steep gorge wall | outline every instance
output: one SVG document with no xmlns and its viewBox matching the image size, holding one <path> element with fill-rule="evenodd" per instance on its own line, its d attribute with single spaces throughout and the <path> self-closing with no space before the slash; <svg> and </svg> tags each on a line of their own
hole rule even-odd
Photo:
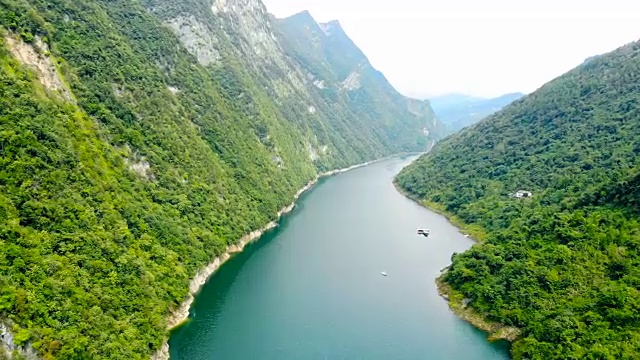
<svg viewBox="0 0 640 360">
<path fill-rule="evenodd" d="M 393 127 L 374 122 L 364 109 L 351 107 L 342 94 L 332 102 L 281 45 L 273 20 L 258 1 L 201 1 L 55 0 L 3 0 L 0 9 L 0 283 L 0 319 L 7 318 L 22 341 L 44 358 L 145 359 L 160 350 L 167 335 L 168 315 L 188 297 L 190 280 L 206 265 L 240 239 L 276 219 L 280 210 L 292 201 L 297 191 L 320 173 L 411 149 L 421 150 L 420 141 L 433 119 L 424 119 L 400 128 L 406 136 L 394 140 L 384 134 Z"/>
</svg>

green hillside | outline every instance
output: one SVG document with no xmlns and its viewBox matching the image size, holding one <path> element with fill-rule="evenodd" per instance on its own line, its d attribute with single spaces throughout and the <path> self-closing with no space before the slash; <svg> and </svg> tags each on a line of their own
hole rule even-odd
<svg viewBox="0 0 640 360">
<path fill-rule="evenodd" d="M 408 117 L 378 122 L 363 108 L 353 108 L 347 100 L 334 104 L 318 93 L 297 62 L 285 52 L 275 33 L 275 24 L 260 1 L 205 2 L 198 0 L 175 2 L 152 0 L 0 0 L 0 327 L 12 332 L 15 346 L 33 350 L 44 359 L 148 359 L 166 340 L 167 315 L 186 297 L 190 278 L 235 240 L 275 219 L 278 210 L 292 201 L 295 192 L 321 171 L 338 168 L 404 151 L 422 151 L 437 135 L 422 132 L 438 125 L 432 117 Z M 5 355 L 0 343 L 0 359 Z"/>
<path fill-rule="evenodd" d="M 279 20 L 279 36 L 286 51 L 300 64 L 307 77 L 312 80 L 321 99 L 336 108 L 338 113 L 352 122 L 362 119 L 362 113 L 366 121 L 379 127 L 380 131 L 376 131 L 375 136 L 385 142 L 397 142 L 424 149 L 433 145 L 434 141 L 444 135 L 444 126 L 437 120 L 429 102 L 405 97 L 396 91 L 381 72 L 375 69 L 364 54 L 345 33 L 338 21 L 318 24 L 307 11 Z M 427 136 L 419 137 L 417 143 L 413 131 L 416 122 L 424 125 L 421 131 Z M 339 109 L 350 110 L 345 112 Z"/>
<path fill-rule="evenodd" d="M 521 335 L 511 350 L 516 359 L 636 359 L 640 353 L 640 42 L 635 42 L 587 62 L 485 120 L 445 140 L 430 153 L 402 171 L 395 179 L 398 185 L 427 204 L 445 211 L 464 223 L 482 242 L 463 254 L 454 255 L 452 266 L 442 279 L 469 300 L 471 306 L 489 319 L 521 329 Z M 518 199 L 509 196 L 519 190 L 531 191 L 534 197 Z"/>
</svg>

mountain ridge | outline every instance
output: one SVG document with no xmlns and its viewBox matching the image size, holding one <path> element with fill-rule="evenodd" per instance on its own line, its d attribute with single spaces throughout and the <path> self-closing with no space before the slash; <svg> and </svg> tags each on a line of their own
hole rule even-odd
<svg viewBox="0 0 640 360">
<path fill-rule="evenodd" d="M 640 40 L 591 59 L 482 121 L 443 140 L 432 151 L 401 171 L 395 180 L 397 185 L 424 204 L 442 210 L 482 241 L 466 252 L 452 256 L 452 264 L 441 280 L 456 292 L 454 308 L 469 306 L 490 321 L 521 330 L 511 349 L 514 359 L 636 358 L 640 350 L 638 321 L 639 317 L 640 219 L 637 208 L 640 171 L 640 88 Z M 532 197 L 520 198 L 513 195 L 519 190 L 531 192 Z"/>
<path fill-rule="evenodd" d="M 401 94 L 393 87 L 382 73 L 373 67 L 366 56 L 344 32 L 337 21 L 333 22 L 339 31 L 331 31 L 326 25 L 318 24 L 309 13 L 302 12 L 280 20 L 281 28 L 279 35 L 285 47 L 303 66 L 308 75 L 320 90 L 321 94 L 330 101 L 335 101 L 336 92 L 345 94 L 347 102 L 357 107 L 366 106 L 367 112 L 371 114 L 371 121 L 393 122 L 392 118 L 401 119 L 424 119 L 428 125 L 421 129 L 426 136 L 433 135 L 440 138 L 444 133 L 443 126 L 434 113 L 428 100 L 419 100 L 407 97 Z M 393 107 L 378 107 L 380 103 L 393 104 Z M 432 141 L 425 146 L 430 147 L 434 142 Z"/>
<path fill-rule="evenodd" d="M 449 134 L 454 133 L 465 127 L 475 124 L 490 115 L 500 110 L 511 103 L 522 98 L 525 94 L 517 92 L 504 94 L 494 98 L 485 98 L 456 93 L 443 95 L 431 98 L 430 102 L 434 111 L 447 128 Z"/>
<path fill-rule="evenodd" d="M 384 91 L 364 98 L 382 103 L 377 108 L 339 86 L 320 88 L 281 42 L 279 27 L 261 2 L 253 0 L 203 1 L 127 0 L 63 0 L 52 3 L 42 0 L 4 0 L 0 12 L 0 296 L 0 322 L 12 335 L 12 344 L 0 343 L 0 354 L 27 348 L 42 358 L 147 359 L 163 347 L 169 314 L 188 297 L 189 283 L 199 270 L 243 237 L 277 218 L 279 210 L 288 205 L 299 189 L 321 173 L 405 151 L 425 151 L 438 137 L 436 120 L 427 104 L 389 103 Z"/>
</svg>

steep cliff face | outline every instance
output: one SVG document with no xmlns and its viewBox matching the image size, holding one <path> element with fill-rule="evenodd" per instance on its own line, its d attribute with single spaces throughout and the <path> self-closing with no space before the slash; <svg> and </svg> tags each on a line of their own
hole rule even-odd
<svg viewBox="0 0 640 360">
<path fill-rule="evenodd" d="M 347 158 L 354 148 L 377 157 L 389 152 L 424 151 L 429 143 L 441 136 L 440 125 L 426 103 L 426 111 L 417 116 L 408 111 L 409 101 L 396 92 L 381 74 L 371 67 L 366 57 L 345 34 L 337 21 L 322 25 L 325 31 L 305 12 L 313 28 L 312 35 L 318 35 L 318 41 L 326 42 L 329 60 L 325 65 L 339 77 L 330 79 L 317 75 L 312 66 L 307 66 L 308 60 L 300 57 L 296 48 L 288 45 L 284 23 L 273 18 L 260 1 L 217 1 L 208 8 L 207 3 L 197 0 L 180 4 L 171 4 L 161 0 L 147 0 L 143 3 L 147 9 L 161 18 L 175 33 L 187 50 L 195 44 L 204 44 L 204 51 L 197 47 L 190 52 L 214 71 L 231 71 L 248 77 L 257 87 L 256 92 L 273 101 L 283 117 L 295 126 L 304 135 L 309 157 L 324 170 L 331 168 L 330 163 Z M 365 92 L 380 92 L 380 86 L 387 97 L 377 95 L 362 97 Z M 343 166 L 362 159 L 353 159 L 342 163 Z M 344 136 L 337 136 L 331 129 L 338 129 Z M 421 130 L 429 128 L 429 136 Z M 364 83 L 371 78 L 382 79 Z"/>
<path fill-rule="evenodd" d="M 264 5 L 258 0 L 233 0 L 225 1 L 217 0 L 211 4 L 206 1 L 193 0 L 174 4 L 164 0 L 144 0 L 143 5 L 171 28 L 191 54 L 197 57 L 204 48 L 211 55 L 201 61 L 202 66 L 219 65 L 222 60 L 227 61 L 234 60 L 248 66 L 246 71 L 257 70 L 263 72 L 272 81 L 288 79 L 289 85 L 294 85 L 288 90 L 301 89 L 303 85 L 301 75 L 283 52 L 275 36 L 270 17 Z"/>
<path fill-rule="evenodd" d="M 328 81 L 325 89 L 283 45 L 278 25 L 258 1 L 63 0 L 0 0 L 0 247 L 0 319 L 7 319 L 16 346 L 30 346 L 45 358 L 142 359 L 157 351 L 166 339 L 167 315 L 186 298 L 191 277 L 237 240 L 275 219 L 279 210 L 290 203 L 298 190 L 322 171 L 339 168 L 401 151 L 421 151 L 435 135 L 429 132 L 434 117 L 395 118 L 379 116 L 379 108 L 356 107 L 347 95 L 367 89 L 367 77 L 352 77 L 346 89 Z M 404 106 L 420 114 L 430 112 L 428 104 L 406 100 Z"/>
<path fill-rule="evenodd" d="M 375 135 L 389 143 L 399 142 L 425 148 L 443 135 L 445 129 L 433 112 L 428 101 L 407 98 L 396 91 L 383 74 L 373 67 L 366 56 L 353 42 L 344 31 L 338 21 L 333 21 L 323 24 L 318 24 L 307 11 L 279 20 L 279 36 L 285 49 L 301 66 L 309 78 L 313 80 L 320 97 L 330 103 L 339 103 L 352 112 L 344 115 L 354 117 L 353 123 L 363 119 L 383 130 Z M 417 131 L 426 136 L 416 139 L 410 139 Z"/>
</svg>

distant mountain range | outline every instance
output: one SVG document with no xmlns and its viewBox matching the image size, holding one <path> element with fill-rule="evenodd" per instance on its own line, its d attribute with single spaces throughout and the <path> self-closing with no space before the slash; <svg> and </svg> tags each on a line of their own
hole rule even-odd
<svg viewBox="0 0 640 360">
<path fill-rule="evenodd" d="M 500 110 L 514 101 L 519 99 L 525 95 L 522 93 L 510 93 L 494 98 L 487 98 L 475 97 L 463 94 L 448 94 L 431 98 L 429 99 L 432 107 L 436 114 L 446 127 L 446 132 L 449 134 L 456 132 L 463 128 L 473 124 L 494 113 Z"/>
</svg>

